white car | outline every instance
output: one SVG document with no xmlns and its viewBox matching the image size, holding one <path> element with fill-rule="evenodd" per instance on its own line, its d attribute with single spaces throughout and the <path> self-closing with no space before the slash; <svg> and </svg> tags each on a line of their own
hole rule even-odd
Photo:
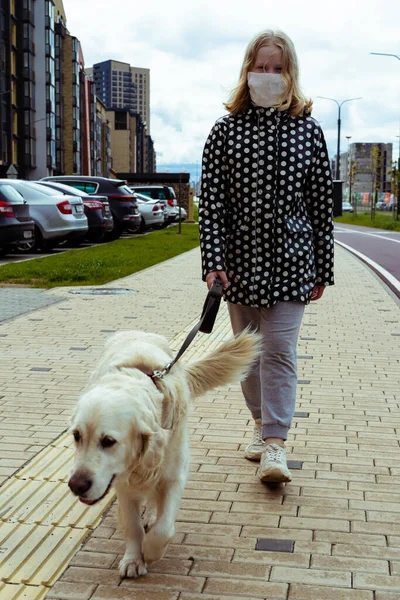
<svg viewBox="0 0 400 600">
<path fill-rule="evenodd" d="M 138 208 L 141 215 L 141 223 L 138 231 L 141 232 L 148 228 L 160 228 L 164 225 L 165 219 L 165 210 L 162 204 L 159 200 L 155 200 L 146 195 L 135 192 L 137 199 Z"/>
<path fill-rule="evenodd" d="M 353 208 L 351 204 L 348 202 L 343 202 L 342 205 L 342 212 L 353 212 Z"/>
<path fill-rule="evenodd" d="M 131 190 L 135 193 L 145 195 L 162 203 L 165 210 L 165 221 L 164 226 L 174 222 L 177 216 L 177 206 L 178 204 L 174 190 L 172 187 L 160 185 L 153 185 L 145 186 L 139 185 L 141 186 L 131 186 Z"/>
<path fill-rule="evenodd" d="M 177 217 L 176 215 L 175 221 L 179 222 L 179 220 L 184 221 L 187 219 L 187 212 L 185 208 L 177 206 L 176 208 L 177 212 Z"/>
<path fill-rule="evenodd" d="M 29 206 L 30 215 L 35 224 L 34 233 L 34 239 L 22 242 L 19 247 L 20 251 L 27 252 L 38 249 L 50 249 L 67 239 L 82 239 L 88 232 L 88 221 L 84 211 L 83 201 L 80 197 L 70 196 L 30 181 L 15 179 L 7 179 L 7 184 L 17 190 L 26 201 Z"/>
</svg>

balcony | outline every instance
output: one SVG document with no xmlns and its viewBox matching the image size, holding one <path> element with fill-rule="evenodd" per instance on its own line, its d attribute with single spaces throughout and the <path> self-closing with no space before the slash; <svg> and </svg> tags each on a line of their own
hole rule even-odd
<svg viewBox="0 0 400 600">
<path fill-rule="evenodd" d="M 24 96 L 23 104 L 23 108 L 26 109 L 30 109 L 34 110 L 35 108 L 34 104 L 35 106 L 34 97 Z"/>
<path fill-rule="evenodd" d="M 22 21 L 24 22 L 28 22 L 34 25 L 34 12 L 31 10 L 27 9 L 23 9 L 22 14 Z"/>
<path fill-rule="evenodd" d="M 23 70 L 23 77 L 25 80 L 29 80 L 33 82 L 35 82 L 35 73 L 33 69 L 26 67 L 24 67 Z"/>
<path fill-rule="evenodd" d="M 29 153 L 26 153 L 22 156 L 24 156 L 24 165 L 29 167 L 30 168 L 36 168 L 35 159 L 33 155 Z"/>
<path fill-rule="evenodd" d="M 34 54 L 35 50 L 35 46 L 33 40 L 29 38 L 25 38 L 23 39 L 22 50 L 24 51 L 28 51 Z"/>
</svg>

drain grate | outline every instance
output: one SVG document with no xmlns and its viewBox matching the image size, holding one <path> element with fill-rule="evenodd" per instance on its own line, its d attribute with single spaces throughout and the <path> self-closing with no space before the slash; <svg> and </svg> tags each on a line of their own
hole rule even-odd
<svg viewBox="0 0 400 600">
<path fill-rule="evenodd" d="M 255 550 L 267 551 L 280 552 L 286 552 L 293 553 L 294 547 L 294 540 L 278 539 L 258 538 L 256 543 Z"/>
<path fill-rule="evenodd" d="M 118 288 L 109 288 L 99 289 L 93 288 L 91 289 L 84 289 L 70 290 L 70 294 L 93 295 L 110 295 L 131 294 L 135 294 L 139 292 L 137 290 Z"/>
</svg>

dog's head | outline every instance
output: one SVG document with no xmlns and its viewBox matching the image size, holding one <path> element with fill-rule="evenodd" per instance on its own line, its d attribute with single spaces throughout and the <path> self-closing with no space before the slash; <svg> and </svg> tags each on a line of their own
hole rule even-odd
<svg viewBox="0 0 400 600">
<path fill-rule="evenodd" d="M 74 437 L 76 451 L 74 463 L 68 484 L 73 493 L 84 503 L 93 504 L 105 496 L 116 477 L 129 478 L 132 472 L 137 472 L 142 479 L 149 478 L 157 469 L 163 459 L 166 440 L 169 434 L 161 428 L 162 408 L 162 396 L 151 381 L 145 375 L 137 381 L 124 373 L 116 372 L 89 389 L 79 400 L 71 422 L 70 431 Z"/>
</svg>

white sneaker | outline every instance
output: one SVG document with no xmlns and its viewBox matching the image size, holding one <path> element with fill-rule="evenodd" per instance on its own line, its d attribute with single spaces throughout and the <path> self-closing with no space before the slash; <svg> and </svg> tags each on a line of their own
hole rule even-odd
<svg viewBox="0 0 400 600">
<path fill-rule="evenodd" d="M 244 454 L 245 458 L 252 460 L 260 460 L 262 455 L 266 448 L 265 444 L 262 437 L 262 428 L 261 419 L 256 419 L 253 432 L 253 436 L 251 441 L 245 449 Z"/>
<path fill-rule="evenodd" d="M 258 475 L 261 481 L 278 483 L 291 481 L 292 477 L 287 465 L 286 454 L 285 448 L 277 444 L 270 444 L 266 446 L 260 461 L 260 469 L 259 467 Z"/>
</svg>

